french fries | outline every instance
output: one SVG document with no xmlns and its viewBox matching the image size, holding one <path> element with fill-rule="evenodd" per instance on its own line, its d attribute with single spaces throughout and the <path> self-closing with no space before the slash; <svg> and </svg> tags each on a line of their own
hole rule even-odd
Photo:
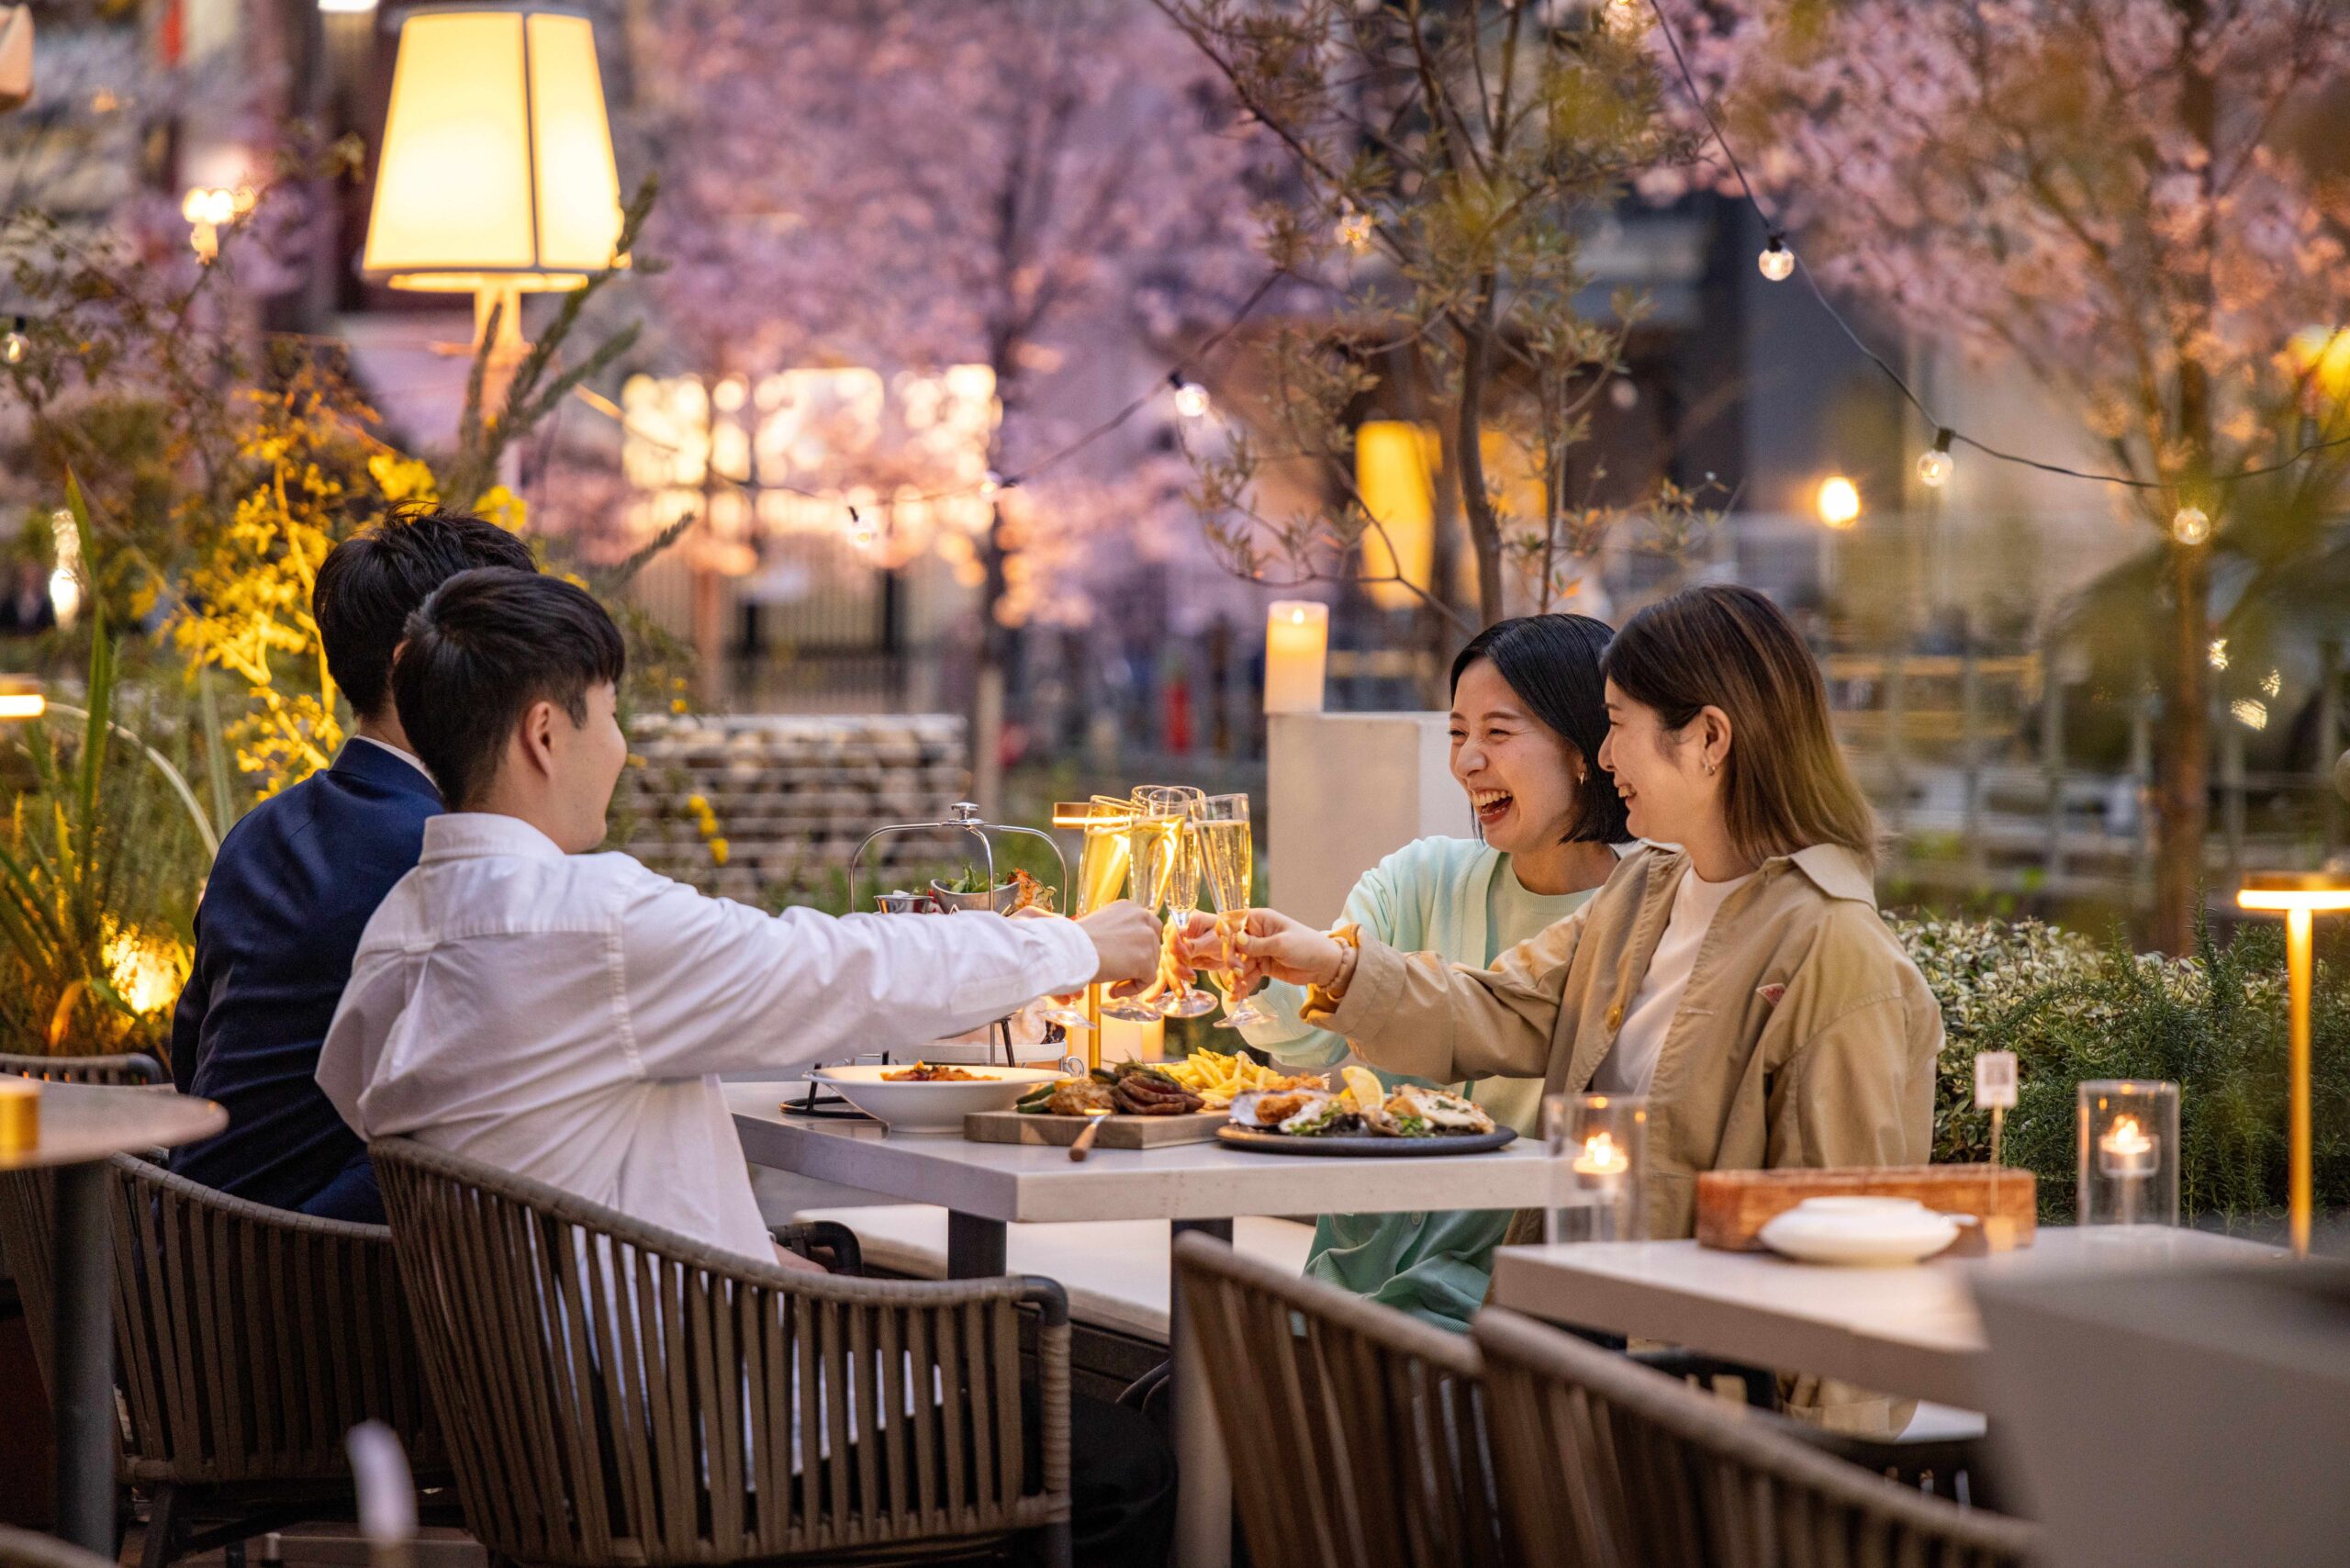
<svg viewBox="0 0 2350 1568">
<path fill-rule="evenodd" d="M 1289 1077 L 1261 1066 L 1241 1054 L 1227 1055 L 1205 1049 L 1195 1049 L 1181 1061 L 1164 1064 L 1159 1070 L 1198 1096 L 1211 1109 L 1226 1109 L 1239 1093 L 1252 1091 L 1325 1086 L 1319 1077 Z"/>
</svg>

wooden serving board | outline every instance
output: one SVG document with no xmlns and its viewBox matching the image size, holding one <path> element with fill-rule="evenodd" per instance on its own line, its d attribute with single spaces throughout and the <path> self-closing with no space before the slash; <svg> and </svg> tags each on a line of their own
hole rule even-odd
<svg viewBox="0 0 2350 1568">
<path fill-rule="evenodd" d="M 1116 1113 L 1106 1117 L 1094 1143 L 1096 1148 L 1140 1149 L 1210 1141 L 1229 1120 L 1228 1111 L 1202 1112 L 1157 1117 Z M 1091 1117 L 1001 1111 L 968 1114 L 965 1119 L 964 1135 L 967 1141 L 1067 1147 L 1073 1143 Z"/>
<path fill-rule="evenodd" d="M 1981 1237 L 1993 1251 L 2031 1244 L 2035 1234 L 2036 1181 L 2030 1171 L 1976 1163 L 1899 1168 L 1796 1169 L 1703 1172 L 1697 1176 L 1695 1238 L 1702 1246 L 1727 1250 L 1762 1250 L 1758 1233 L 1765 1222 L 1807 1198 L 1829 1196 L 1883 1196 L 1910 1198 L 1940 1213 L 1973 1215 L 1984 1222 Z"/>
</svg>

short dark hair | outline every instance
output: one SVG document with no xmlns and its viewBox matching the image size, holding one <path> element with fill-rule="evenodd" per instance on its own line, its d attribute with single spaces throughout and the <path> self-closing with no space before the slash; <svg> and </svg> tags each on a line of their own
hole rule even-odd
<svg viewBox="0 0 2350 1568">
<path fill-rule="evenodd" d="M 408 619 L 405 646 L 393 673 L 394 694 L 402 727 L 453 811 L 469 809 L 493 779 L 516 725 L 537 700 L 556 701 L 577 725 L 587 721 L 586 694 L 595 686 L 619 683 L 626 668 L 623 639 L 608 612 L 589 593 L 558 577 L 509 568 L 481 568 L 459 573 L 436 588 Z"/>
<path fill-rule="evenodd" d="M 1775 603 L 1754 588 L 1707 583 L 1688 588 L 1638 612 L 1617 634 L 1605 657 L 1605 671 L 1625 695 L 1654 711 L 1666 732 L 1681 732 L 1709 704 L 1729 715 L 1733 735 L 1724 777 L 1724 813 L 1732 842 L 1741 854 L 1761 860 L 1822 844 L 1839 845 L 1873 865 L 1878 843 L 1874 812 L 1852 775 L 1834 735 L 1821 671 L 1797 630 Z"/>
<path fill-rule="evenodd" d="M 459 572 L 487 566 L 534 571 L 531 549 L 522 539 L 481 518 L 414 503 L 390 510 L 380 521 L 333 546 L 318 570 L 311 600 L 330 673 L 361 718 L 380 714 L 389 698 L 389 673 L 408 617 L 433 589 Z"/>
<path fill-rule="evenodd" d="M 1458 654 L 1450 671 L 1453 690 L 1471 664 L 1486 659 L 1537 720 L 1560 735 L 1581 755 L 1586 768 L 1564 842 L 1616 844 L 1629 838 L 1626 807 L 1598 756 L 1608 732 L 1602 659 L 1615 633 L 1604 622 L 1581 615 L 1548 613 L 1498 622 L 1479 633 Z"/>
</svg>

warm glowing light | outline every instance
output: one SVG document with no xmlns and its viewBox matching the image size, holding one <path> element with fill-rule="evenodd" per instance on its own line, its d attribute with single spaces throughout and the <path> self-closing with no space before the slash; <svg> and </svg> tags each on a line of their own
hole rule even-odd
<svg viewBox="0 0 2350 1568">
<path fill-rule="evenodd" d="M 979 487 L 979 494 L 983 498 L 990 498 L 996 496 L 1003 487 L 1001 476 L 993 470 L 988 470 L 984 476 Z"/>
<path fill-rule="evenodd" d="M 1863 509 L 1861 496 L 1853 481 L 1841 474 L 1823 479 L 1817 493 L 1816 507 L 1820 521 L 1830 528 L 1841 531 L 1852 527 L 1860 516 Z"/>
<path fill-rule="evenodd" d="M 53 551 L 57 564 L 49 579 L 49 595 L 57 624 L 62 629 L 70 629 L 75 622 L 84 599 L 79 569 L 82 564 L 79 534 L 72 511 L 58 508 L 50 516 Z"/>
<path fill-rule="evenodd" d="M 2350 911 L 2350 879 L 2320 873 L 2257 873 L 2248 876 L 2236 899 L 2241 908 L 2271 912 L 2298 910 L 2329 913 Z"/>
<path fill-rule="evenodd" d="M 2227 638 L 2215 639 L 2208 645 L 2208 662 L 2213 669 L 2224 671 L 2230 667 L 2230 659 Z"/>
<path fill-rule="evenodd" d="M 2182 546 L 2191 547 L 2202 544 L 2210 538 L 2211 531 L 2209 515 L 2199 508 L 2189 505 L 2179 508 L 2174 515 L 2171 530 L 2175 541 Z"/>
<path fill-rule="evenodd" d="M 46 706 L 45 697 L 41 693 L 36 692 L 0 692 L 0 721 L 17 721 L 38 719 L 44 713 Z"/>
<path fill-rule="evenodd" d="M 1774 282 L 1784 281 L 1792 275 L 1795 266 L 1795 257 L 1778 236 L 1773 236 L 1758 258 L 1758 268 L 1765 278 Z"/>
<path fill-rule="evenodd" d="M 319 0 L 319 10 L 327 14 L 371 14 L 377 9 L 377 0 Z"/>
<path fill-rule="evenodd" d="M 2136 1180 L 2153 1174 L 2155 1169 L 2157 1140 L 2143 1130 L 2137 1117 L 2126 1114 L 2117 1117 L 2098 1141 L 2100 1168 L 2107 1176 Z"/>
<path fill-rule="evenodd" d="M 1930 487 L 1940 487 L 1947 483 L 1954 468 L 1954 463 L 1949 452 L 1938 449 L 1921 453 L 1916 466 L 1919 482 Z"/>
<path fill-rule="evenodd" d="M 2243 725 L 2255 731 L 2266 730 L 2269 717 L 2267 706 L 2257 700 L 2246 698 L 2234 700 L 2231 705 L 2231 714 Z"/>
<path fill-rule="evenodd" d="M 1644 30 L 1647 23 L 1647 11 L 1642 0 L 1607 0 L 1602 13 L 1603 27 L 1618 37 L 1635 37 Z"/>
<path fill-rule="evenodd" d="M 25 331 L 26 322 L 24 318 L 17 317 L 12 319 L 6 331 L 0 335 L 0 362 L 12 365 L 20 364 L 26 356 L 29 345 Z"/>
<path fill-rule="evenodd" d="M 1317 601 L 1275 601 L 1269 606 L 1265 669 L 1264 705 L 1266 712 L 1322 711 L 1326 658 L 1328 607 Z"/>
<path fill-rule="evenodd" d="M 584 17 L 549 12 L 453 10 L 418 12 L 403 19 L 362 268 L 403 290 L 476 293 L 476 335 L 487 326 L 489 303 L 502 305 L 500 342 L 519 353 L 519 293 L 577 289 L 590 274 L 626 262 L 614 254 L 623 218 L 591 23 Z"/>
<path fill-rule="evenodd" d="M 1209 412 L 1211 406 L 1210 396 L 1204 387 L 1194 382 L 1183 382 L 1176 387 L 1173 399 L 1176 411 L 1183 418 L 1196 420 L 1203 417 Z"/>
<path fill-rule="evenodd" d="M 106 936 L 102 951 L 115 990 L 130 1010 L 142 1016 L 151 1015 L 173 1004 L 186 979 L 188 966 L 185 952 L 170 940 L 146 936 L 126 928 L 118 928 Z"/>
<path fill-rule="evenodd" d="M 2279 697 L 2281 690 L 2281 670 L 2273 667 L 2264 678 L 2261 684 L 2261 689 L 2266 695 L 2271 698 Z"/>
<path fill-rule="evenodd" d="M 1433 428 L 1412 421 L 1382 420 L 1366 421 L 1356 431 L 1355 476 L 1358 495 L 1370 520 L 1379 526 L 1364 530 L 1360 542 L 1364 590 L 1382 609 L 1403 609 L 1421 601 L 1415 588 L 1427 589 L 1433 582 L 1435 545 L 1434 476 L 1441 456 L 1441 442 Z"/>
<path fill-rule="evenodd" d="M 2297 374 L 2306 379 L 2311 388 L 2338 399 L 2350 395 L 2350 330 L 2314 325 L 2297 331 L 2288 339 L 2287 352 Z"/>
<path fill-rule="evenodd" d="M 1595 1133 L 1586 1138 L 1582 1152 L 1572 1163 L 1572 1171 L 1582 1175 L 1601 1176 L 1620 1175 L 1630 1168 L 1628 1153 L 1617 1145 L 1610 1133 L 1603 1130 Z"/>
</svg>

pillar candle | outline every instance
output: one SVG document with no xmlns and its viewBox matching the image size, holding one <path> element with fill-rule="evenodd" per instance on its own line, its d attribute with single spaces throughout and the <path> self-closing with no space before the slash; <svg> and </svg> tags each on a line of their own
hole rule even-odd
<svg viewBox="0 0 2350 1568">
<path fill-rule="evenodd" d="M 1263 707 L 1267 712 L 1323 711 L 1328 612 L 1327 605 L 1314 601 L 1275 601 L 1269 607 Z"/>
<path fill-rule="evenodd" d="M 1102 1018 L 1099 1032 L 1098 1061 L 1102 1064 L 1131 1060 L 1158 1060 L 1163 1057 L 1165 1030 L 1163 1019 L 1140 1024 L 1106 1015 Z"/>
</svg>

